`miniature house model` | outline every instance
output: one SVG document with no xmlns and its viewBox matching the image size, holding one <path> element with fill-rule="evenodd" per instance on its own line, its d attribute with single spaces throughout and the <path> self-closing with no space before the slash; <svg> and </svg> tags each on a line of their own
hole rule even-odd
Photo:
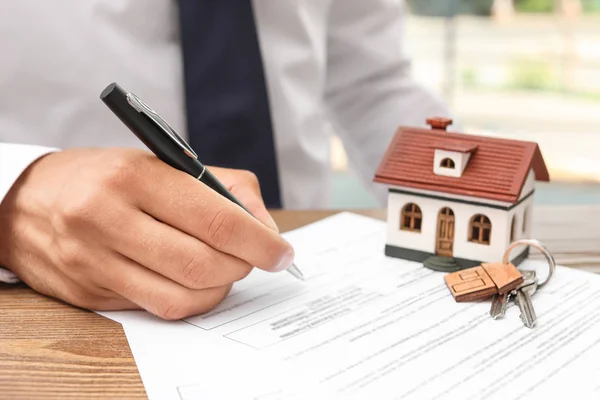
<svg viewBox="0 0 600 400">
<path fill-rule="evenodd" d="M 388 185 L 387 241 L 385 255 L 421 262 L 433 270 L 450 271 L 475 266 L 483 262 L 500 262 L 509 244 L 515 240 L 531 237 L 532 211 L 535 181 L 549 181 L 549 174 L 537 143 L 446 132 L 446 128 L 453 121 L 443 118 L 432 118 L 427 120 L 432 129 L 400 128 L 393 139 L 376 173 L 374 181 Z M 530 250 L 526 247 L 513 257 L 512 261 L 516 266 L 528 256 Z"/>
</svg>

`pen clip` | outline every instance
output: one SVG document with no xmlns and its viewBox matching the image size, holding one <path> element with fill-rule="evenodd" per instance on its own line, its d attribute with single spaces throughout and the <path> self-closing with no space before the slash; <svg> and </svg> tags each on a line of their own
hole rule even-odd
<svg viewBox="0 0 600 400">
<path fill-rule="evenodd" d="M 127 93 L 126 98 L 128 102 L 137 112 L 145 114 L 148 117 L 161 127 L 166 134 L 183 150 L 185 154 L 192 158 L 197 159 L 198 157 L 192 148 L 176 133 L 174 129 L 151 108 L 134 94 L 132 93 Z"/>
</svg>

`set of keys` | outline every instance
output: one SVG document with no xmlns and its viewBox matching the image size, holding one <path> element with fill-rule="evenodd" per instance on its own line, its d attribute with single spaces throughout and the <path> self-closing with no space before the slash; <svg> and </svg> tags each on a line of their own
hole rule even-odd
<svg viewBox="0 0 600 400">
<path fill-rule="evenodd" d="M 534 328 L 537 318 L 532 302 L 531 298 L 535 293 L 539 286 L 535 271 L 529 270 L 523 270 L 522 275 L 524 279 L 516 288 L 506 293 L 498 293 L 493 296 L 490 315 L 494 319 L 504 317 L 509 302 L 513 299 L 520 309 L 520 317 L 524 324 L 529 328 Z"/>
<path fill-rule="evenodd" d="M 520 317 L 525 326 L 532 328 L 536 325 L 537 318 L 532 301 L 532 296 L 550 280 L 554 274 L 555 268 L 555 262 L 553 256 L 543 244 L 536 240 L 523 239 L 512 243 L 505 252 L 502 263 L 485 263 L 478 266 L 449 274 L 444 277 L 446 284 L 457 302 L 482 300 L 492 297 L 490 316 L 494 319 L 504 317 L 509 303 L 513 300 L 521 311 Z M 549 266 L 549 274 L 543 282 L 539 282 L 536 271 L 530 270 L 518 270 L 509 260 L 510 253 L 516 246 L 525 245 L 535 247 L 544 254 Z"/>
</svg>

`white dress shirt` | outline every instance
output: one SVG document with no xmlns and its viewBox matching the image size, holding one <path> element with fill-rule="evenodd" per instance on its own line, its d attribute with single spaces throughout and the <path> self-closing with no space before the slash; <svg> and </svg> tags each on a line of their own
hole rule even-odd
<svg viewBox="0 0 600 400">
<path fill-rule="evenodd" d="M 403 3 L 399 0 L 253 0 L 272 112 L 283 205 L 287 209 L 328 208 L 331 186 L 329 121 L 343 141 L 351 164 L 384 205 L 386 200 L 384 188 L 372 183 L 373 175 L 389 141 L 400 124 L 423 126 L 427 116 L 449 114 L 442 102 L 410 79 L 408 61 L 402 50 Z M 106 146 L 145 147 L 112 113 L 99 99 L 101 90 L 113 81 L 138 95 L 160 114 L 185 138 L 185 125 L 182 66 L 176 1 L 156 0 L 9 0 L 0 2 L 0 139 L 0 201 L 27 165 L 49 151 L 74 147 Z"/>
</svg>

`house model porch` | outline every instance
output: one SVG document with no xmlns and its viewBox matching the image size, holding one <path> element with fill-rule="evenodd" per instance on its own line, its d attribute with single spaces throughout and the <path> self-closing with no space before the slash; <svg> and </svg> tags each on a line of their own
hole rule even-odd
<svg viewBox="0 0 600 400">
<path fill-rule="evenodd" d="M 399 128 L 384 156 L 373 181 L 388 185 L 387 232 L 386 255 L 424 263 L 427 268 L 448 272 L 476 266 L 484 262 L 500 262 L 509 244 L 516 240 L 531 237 L 535 181 L 549 181 L 549 174 L 537 143 L 447 132 L 447 128 L 453 121 L 443 118 L 433 118 L 426 120 L 432 129 L 403 127 Z M 525 248 L 513 256 L 512 263 L 517 265 L 527 258 L 530 249 Z"/>
</svg>

